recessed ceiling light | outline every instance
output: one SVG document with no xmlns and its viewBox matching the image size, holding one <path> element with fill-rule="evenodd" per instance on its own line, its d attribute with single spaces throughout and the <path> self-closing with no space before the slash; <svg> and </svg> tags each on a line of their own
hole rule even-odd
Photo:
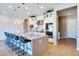
<svg viewBox="0 0 79 59">
<path fill-rule="evenodd" d="M 26 7 L 25 6 L 25 10 L 28 10 L 30 8 Z"/>
<path fill-rule="evenodd" d="M 42 9 L 45 7 L 41 6 L 39 7 Z"/>
<path fill-rule="evenodd" d="M 10 8 L 12 8 L 12 5 L 7 6 Z"/>
<path fill-rule="evenodd" d="M 4 11 L 2 12 L 5 14 L 8 12 Z"/>
</svg>

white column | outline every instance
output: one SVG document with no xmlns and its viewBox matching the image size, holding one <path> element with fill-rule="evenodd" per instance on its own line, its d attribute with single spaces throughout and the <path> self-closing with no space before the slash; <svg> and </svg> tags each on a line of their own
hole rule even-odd
<svg viewBox="0 0 79 59">
<path fill-rule="evenodd" d="M 58 45 L 57 44 L 58 37 L 57 39 L 58 35 L 58 24 L 57 15 L 56 11 L 52 12 L 54 13 L 54 16 L 53 21 L 54 19 L 53 24 L 54 27 L 53 30 L 54 28 L 53 33 L 54 45 Z"/>
</svg>

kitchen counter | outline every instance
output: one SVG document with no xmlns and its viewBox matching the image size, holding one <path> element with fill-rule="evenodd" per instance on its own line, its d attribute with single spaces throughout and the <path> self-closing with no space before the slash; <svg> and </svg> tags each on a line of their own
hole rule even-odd
<svg viewBox="0 0 79 59">
<path fill-rule="evenodd" d="M 16 35 L 25 37 L 26 38 L 30 40 L 31 40 L 31 44 L 29 43 L 27 44 L 28 48 L 31 48 L 26 51 L 31 55 L 35 56 L 39 56 L 40 55 L 46 51 L 47 51 L 48 47 L 48 36 L 43 33 L 34 34 L 30 33 L 24 33 L 26 34 L 22 33 L 18 33 L 20 34 L 16 34 Z M 15 34 L 15 33 L 14 32 L 14 34 Z"/>
</svg>

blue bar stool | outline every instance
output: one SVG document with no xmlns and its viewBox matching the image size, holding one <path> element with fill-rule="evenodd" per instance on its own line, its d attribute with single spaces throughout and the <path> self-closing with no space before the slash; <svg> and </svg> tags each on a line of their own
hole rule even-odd
<svg viewBox="0 0 79 59">
<path fill-rule="evenodd" d="M 15 35 L 15 53 L 18 54 L 19 52 L 20 47 L 19 42 L 20 44 L 19 36 Z"/>
<path fill-rule="evenodd" d="M 5 40 L 7 45 L 10 47 L 10 41 L 11 37 L 10 39 L 10 34 L 6 32 L 4 32 L 5 36 L 6 36 L 6 40 Z"/>
<path fill-rule="evenodd" d="M 14 34 L 10 34 L 11 39 L 10 43 L 11 41 L 11 48 L 15 47 L 14 46 Z"/>
<path fill-rule="evenodd" d="M 12 33 L 13 39 L 12 38 L 12 43 L 13 47 L 12 45 L 12 49 L 14 52 L 17 48 L 17 43 L 18 45 L 17 41 L 19 40 L 19 37 L 13 34 Z"/>
<path fill-rule="evenodd" d="M 7 32 L 4 32 L 6 39 L 5 37 L 5 42 L 8 46 L 8 37 Z"/>
<path fill-rule="evenodd" d="M 22 36 L 18 37 L 20 38 L 20 51 L 18 52 L 20 52 L 19 56 L 24 55 L 28 54 L 27 53 L 27 43 L 32 41 L 28 39 L 27 39 Z M 26 46 L 26 47 L 25 48 L 25 46 Z M 25 49 L 26 49 L 26 50 L 25 51 Z"/>
<path fill-rule="evenodd" d="M 8 33 L 9 37 L 9 44 L 10 42 L 9 47 L 13 47 L 11 46 L 12 44 L 11 40 L 12 42 L 12 37 L 11 33 Z"/>
<path fill-rule="evenodd" d="M 27 46 L 29 42 L 31 45 L 31 40 L 30 40 L 26 38 L 23 40 L 27 43 L 25 43 L 24 51 L 24 55 L 26 55 L 28 51 L 28 49 L 31 49 Z"/>
</svg>

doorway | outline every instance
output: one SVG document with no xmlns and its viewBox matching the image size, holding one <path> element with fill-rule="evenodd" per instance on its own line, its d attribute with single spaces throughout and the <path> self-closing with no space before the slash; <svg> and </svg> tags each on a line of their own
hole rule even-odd
<svg viewBox="0 0 79 59">
<path fill-rule="evenodd" d="M 60 33 L 59 37 L 60 35 L 60 39 L 58 41 L 60 45 L 62 41 L 63 42 L 65 43 L 63 44 L 70 47 L 71 45 L 71 47 L 76 49 L 76 45 L 77 33 L 77 6 L 72 7 L 61 10 L 57 11 L 58 21 L 58 32 Z"/>
</svg>

